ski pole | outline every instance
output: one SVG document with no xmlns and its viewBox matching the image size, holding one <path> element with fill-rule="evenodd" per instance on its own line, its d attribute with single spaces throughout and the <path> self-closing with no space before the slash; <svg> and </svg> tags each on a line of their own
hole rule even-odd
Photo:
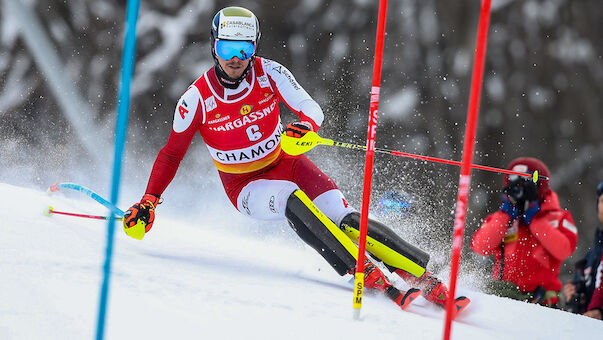
<svg viewBox="0 0 603 340">
<path fill-rule="evenodd" d="M 51 192 L 56 192 L 62 189 L 68 189 L 78 191 L 83 193 L 90 197 L 110 210 L 114 214 L 118 217 L 123 217 L 125 211 L 123 211 L 90 189 L 80 185 L 73 183 L 69 183 L 65 182 L 63 183 L 57 183 L 50 186 L 48 190 Z"/>
<path fill-rule="evenodd" d="M 310 131 L 300 138 L 290 137 L 285 134 L 281 135 L 281 146 L 284 152 L 291 155 L 298 155 L 306 152 L 318 145 L 323 145 L 334 146 L 351 149 L 362 150 L 366 150 L 366 146 L 336 141 L 329 139 L 320 137 L 317 133 Z M 416 159 L 452 165 L 461 166 L 461 162 L 457 161 L 396 151 L 380 148 L 374 148 L 374 152 Z M 536 182 L 539 180 L 548 180 L 548 176 L 539 175 L 537 171 L 532 174 L 476 164 L 470 164 L 472 168 L 494 172 L 527 177 L 532 177 L 532 181 Z"/>
<path fill-rule="evenodd" d="M 110 216 L 106 216 L 92 215 L 75 213 L 59 211 L 54 210 L 53 207 L 49 206 L 47 210 L 44 212 L 46 216 L 51 216 L 52 214 L 56 214 L 69 216 L 85 218 L 103 220 L 107 220 L 111 217 Z M 116 220 L 121 220 L 124 218 L 120 217 L 115 217 Z"/>
</svg>

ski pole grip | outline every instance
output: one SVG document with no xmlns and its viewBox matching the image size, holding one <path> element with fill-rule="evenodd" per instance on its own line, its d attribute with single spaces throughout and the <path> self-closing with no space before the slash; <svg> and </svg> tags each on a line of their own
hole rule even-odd
<svg viewBox="0 0 603 340">
<path fill-rule="evenodd" d="M 127 228 L 124 223 L 124 230 L 127 235 L 133 238 L 138 240 L 142 240 L 145 234 L 146 230 L 146 224 L 143 220 L 138 220 L 136 224 L 137 225 L 131 226 L 133 227 Z"/>
</svg>

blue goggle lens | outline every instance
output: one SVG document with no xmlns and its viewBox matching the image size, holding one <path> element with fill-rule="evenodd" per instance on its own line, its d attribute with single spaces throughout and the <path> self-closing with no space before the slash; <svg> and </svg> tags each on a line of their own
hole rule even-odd
<svg viewBox="0 0 603 340">
<path fill-rule="evenodd" d="M 253 42 L 247 41 L 216 40 L 215 45 L 215 50 L 217 55 L 221 58 L 225 60 L 229 60 L 235 57 L 235 56 L 242 60 L 250 59 L 254 54 L 255 50 L 255 46 Z"/>
</svg>

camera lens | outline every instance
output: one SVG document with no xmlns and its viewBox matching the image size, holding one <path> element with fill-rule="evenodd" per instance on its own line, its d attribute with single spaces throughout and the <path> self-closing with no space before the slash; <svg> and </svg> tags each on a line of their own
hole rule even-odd
<svg viewBox="0 0 603 340">
<path fill-rule="evenodd" d="M 520 183 L 518 182 L 512 189 L 511 197 L 512 195 L 516 200 L 520 200 L 523 198 L 524 194 L 524 190 Z"/>
<path fill-rule="evenodd" d="M 524 189 L 522 184 L 520 180 L 516 180 L 511 182 L 508 186 L 503 189 L 504 193 L 505 193 L 511 198 L 515 201 L 518 201 L 522 199 L 524 195 Z"/>
</svg>

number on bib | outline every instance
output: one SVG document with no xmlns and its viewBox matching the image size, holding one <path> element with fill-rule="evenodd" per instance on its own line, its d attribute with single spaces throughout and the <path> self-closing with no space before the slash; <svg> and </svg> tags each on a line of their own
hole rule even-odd
<svg viewBox="0 0 603 340">
<path fill-rule="evenodd" d="M 252 125 L 248 127 L 247 126 L 246 131 L 247 135 L 250 141 L 256 141 L 262 138 L 262 134 L 259 130 L 259 126 L 257 125 Z"/>
</svg>

